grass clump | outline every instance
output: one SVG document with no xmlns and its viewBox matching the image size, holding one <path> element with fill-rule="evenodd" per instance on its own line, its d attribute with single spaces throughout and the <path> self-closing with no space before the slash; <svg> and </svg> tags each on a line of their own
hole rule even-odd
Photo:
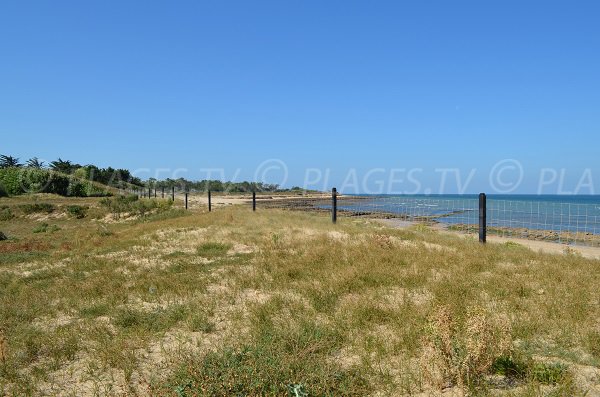
<svg viewBox="0 0 600 397">
<path fill-rule="evenodd" d="M 50 225 L 47 223 L 41 223 L 41 224 L 37 226 L 33 229 L 33 233 L 44 233 L 48 232 L 53 233 L 61 229 L 56 225 Z"/>
<path fill-rule="evenodd" d="M 530 366 L 529 362 L 519 358 L 514 355 L 508 355 L 506 356 L 502 356 L 496 359 L 492 365 L 490 370 L 492 374 L 500 375 L 511 378 L 522 379 L 528 375 Z"/>
<path fill-rule="evenodd" d="M 52 213 L 55 209 L 55 205 L 48 203 L 32 203 L 28 204 L 24 204 L 19 206 L 22 212 L 27 215 L 37 213 L 48 213 L 46 214 Z"/>
<path fill-rule="evenodd" d="M 600 332 L 598 331 L 593 330 L 588 333 L 586 342 L 589 353 L 593 356 L 598 359 L 600 359 Z"/>
<path fill-rule="evenodd" d="M 189 329 L 193 332 L 198 332 L 211 333 L 215 331 L 215 325 L 210 319 L 209 315 L 203 311 L 196 311 L 191 313 L 187 320 L 187 324 Z"/>
<path fill-rule="evenodd" d="M 8 238 L 1 230 L 0 232 L 0 241 L 4 241 L 9 239 Z"/>
<path fill-rule="evenodd" d="M 68 205 L 66 208 L 66 212 L 71 216 L 75 217 L 77 219 L 81 219 L 85 218 L 87 211 L 88 208 L 83 206 L 77 205 Z"/>
<path fill-rule="evenodd" d="M 10 207 L 6 206 L 2 206 L 1 208 L 0 206 L 0 221 L 6 221 L 11 220 L 14 216 Z"/>
<path fill-rule="evenodd" d="M 108 314 L 110 308 L 108 304 L 102 303 L 96 303 L 82 308 L 78 311 L 82 317 L 89 318 L 94 318 L 102 316 Z"/>
<path fill-rule="evenodd" d="M 566 365 L 558 363 L 538 363 L 533 365 L 531 372 L 532 378 L 536 381 L 548 385 L 555 385 L 563 382 L 566 377 L 568 373 L 568 369 Z"/>
<path fill-rule="evenodd" d="M 198 247 L 196 251 L 198 255 L 207 258 L 212 258 L 221 257 L 227 254 L 227 253 L 231 248 L 231 244 L 228 244 L 216 242 L 207 242 L 202 244 Z"/>
<path fill-rule="evenodd" d="M 150 332 L 160 332 L 166 330 L 184 318 L 185 314 L 185 310 L 180 306 L 174 306 L 166 309 L 158 309 L 150 311 L 128 308 L 120 309 L 113 318 L 115 325 L 123 329 L 130 330 L 140 330 Z"/>
<path fill-rule="evenodd" d="M 503 244 L 507 247 L 510 248 L 520 248 L 524 249 L 525 247 L 525 246 L 516 242 L 512 241 L 507 241 Z"/>
<path fill-rule="evenodd" d="M 114 233 L 105 225 L 99 225 L 97 229 L 96 234 L 101 237 L 108 237 L 114 235 Z"/>
</svg>

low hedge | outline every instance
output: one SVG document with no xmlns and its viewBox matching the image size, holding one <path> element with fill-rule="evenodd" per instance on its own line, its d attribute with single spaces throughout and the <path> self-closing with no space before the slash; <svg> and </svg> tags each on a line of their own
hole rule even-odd
<svg viewBox="0 0 600 397">
<path fill-rule="evenodd" d="M 97 196 L 111 196 L 110 192 L 94 183 L 68 175 L 49 170 L 30 168 L 21 168 L 12 167 L 0 169 L 0 197 L 3 195 L 18 195 L 26 193 L 52 193 L 64 196 L 86 197 Z"/>
</svg>

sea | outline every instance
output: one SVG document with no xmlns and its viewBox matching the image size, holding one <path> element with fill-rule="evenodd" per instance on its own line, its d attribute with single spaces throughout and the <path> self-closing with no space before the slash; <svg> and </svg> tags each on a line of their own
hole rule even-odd
<svg viewBox="0 0 600 397">
<path fill-rule="evenodd" d="M 600 195 L 487 195 L 487 209 L 486 214 L 488 227 L 548 230 L 559 232 L 577 232 L 591 234 L 600 234 Z M 479 221 L 479 195 L 386 195 L 368 196 L 360 195 L 361 199 L 340 200 L 338 206 L 339 210 L 363 212 L 381 212 L 403 215 L 416 220 L 429 219 L 441 224 L 454 225 L 476 225 Z"/>
</svg>

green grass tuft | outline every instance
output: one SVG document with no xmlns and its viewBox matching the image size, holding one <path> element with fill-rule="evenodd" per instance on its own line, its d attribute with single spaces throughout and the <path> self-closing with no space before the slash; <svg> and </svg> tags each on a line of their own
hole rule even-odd
<svg viewBox="0 0 600 397">
<path fill-rule="evenodd" d="M 200 256 L 207 258 L 212 258 L 221 257 L 227 254 L 227 253 L 232 246 L 229 244 L 214 242 L 209 242 L 201 244 L 197 249 L 196 253 Z"/>
</svg>

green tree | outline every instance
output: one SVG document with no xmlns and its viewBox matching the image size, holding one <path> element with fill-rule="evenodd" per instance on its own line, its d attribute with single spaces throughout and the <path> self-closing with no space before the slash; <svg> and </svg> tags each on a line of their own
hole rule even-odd
<svg viewBox="0 0 600 397">
<path fill-rule="evenodd" d="M 19 163 L 19 159 L 11 156 L 4 155 L 0 155 L 0 168 L 20 167 L 23 165 Z"/>
<path fill-rule="evenodd" d="M 26 164 L 28 168 L 34 168 L 39 169 L 44 168 L 44 162 L 39 160 L 37 157 L 32 157 L 34 158 L 29 159 Z"/>
<path fill-rule="evenodd" d="M 72 163 L 71 161 L 67 160 L 62 160 L 60 157 L 59 159 L 50 163 L 50 168 L 55 171 L 64 173 L 68 174 L 72 173 L 75 169 L 80 168 L 80 166 Z"/>
</svg>

